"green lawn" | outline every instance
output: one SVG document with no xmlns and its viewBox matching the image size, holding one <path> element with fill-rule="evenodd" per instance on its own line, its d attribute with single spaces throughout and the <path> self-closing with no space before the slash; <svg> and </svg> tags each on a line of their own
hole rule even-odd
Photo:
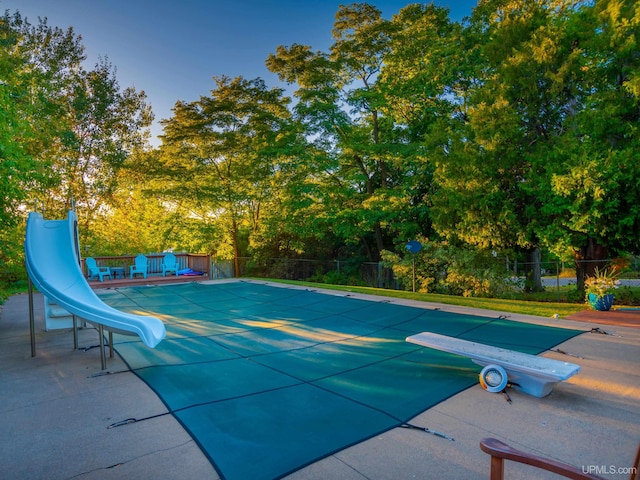
<svg viewBox="0 0 640 480">
<path fill-rule="evenodd" d="M 544 317 L 551 317 L 557 314 L 561 318 L 589 308 L 585 303 L 565 303 L 498 299 L 486 298 L 464 297 L 436 294 L 416 293 L 405 291 L 367 287 L 324 284 L 311 282 L 270 279 L 270 281 L 304 286 L 337 290 L 342 291 L 416 300 L 428 302 L 433 302 L 506 312 L 533 315 Z"/>
</svg>

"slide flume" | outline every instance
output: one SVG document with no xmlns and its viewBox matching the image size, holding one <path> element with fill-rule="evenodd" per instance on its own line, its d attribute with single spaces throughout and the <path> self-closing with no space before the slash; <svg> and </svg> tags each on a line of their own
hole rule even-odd
<svg viewBox="0 0 640 480">
<path fill-rule="evenodd" d="M 40 213 L 31 212 L 28 218 L 25 239 L 25 258 L 28 275 L 39 291 L 69 312 L 94 324 L 102 324 L 107 330 L 128 335 L 138 335 L 145 345 L 154 348 L 166 335 L 165 325 L 157 317 L 125 313 L 106 305 L 94 292 L 85 279 L 79 264 L 79 245 L 77 237 L 77 218 L 75 212 L 69 211 L 67 220 L 45 220 Z"/>
</svg>

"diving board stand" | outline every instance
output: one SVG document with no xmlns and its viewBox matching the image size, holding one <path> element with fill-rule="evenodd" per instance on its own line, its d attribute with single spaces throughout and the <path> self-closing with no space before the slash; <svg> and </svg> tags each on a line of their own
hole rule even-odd
<svg viewBox="0 0 640 480">
<path fill-rule="evenodd" d="M 498 365 L 505 370 L 513 387 L 525 393 L 538 397 L 547 396 L 552 390 L 555 383 L 568 379 L 580 371 L 580 366 L 570 363 L 524 353 L 429 332 L 423 332 L 406 338 L 407 342 L 470 358 L 475 363 L 481 366 Z"/>
</svg>

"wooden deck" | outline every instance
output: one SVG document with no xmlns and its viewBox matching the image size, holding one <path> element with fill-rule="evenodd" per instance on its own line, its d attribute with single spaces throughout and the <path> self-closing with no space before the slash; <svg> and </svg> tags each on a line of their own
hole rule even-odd
<svg viewBox="0 0 640 480">
<path fill-rule="evenodd" d="M 113 256 L 93 257 L 99 267 L 109 267 L 112 274 L 111 278 L 106 277 L 102 283 L 96 278 L 89 280 L 89 284 L 93 289 L 165 284 L 194 282 L 208 280 L 211 267 L 211 259 L 209 255 L 203 254 L 175 253 L 179 269 L 188 269 L 204 273 L 200 276 L 172 274 L 166 277 L 161 276 L 164 254 L 146 254 L 148 278 L 144 279 L 140 275 L 130 280 L 129 267 L 134 264 L 135 256 L 130 255 L 120 256 Z M 83 260 L 82 269 L 86 276 L 88 272 Z"/>
<path fill-rule="evenodd" d="M 88 282 L 90 286 L 94 289 L 128 287 L 146 285 L 159 285 L 175 283 L 184 283 L 205 281 L 209 279 L 207 275 L 192 276 L 184 275 L 172 275 L 164 277 L 160 274 L 149 274 L 146 279 L 139 276 L 131 280 L 127 274 L 124 278 L 115 278 L 111 279 L 107 278 L 102 282 L 96 279 Z"/>
<path fill-rule="evenodd" d="M 622 306 L 621 308 L 608 311 L 585 310 L 566 317 L 567 319 L 592 323 L 630 327 L 640 327 L 640 308 L 632 308 L 626 309 Z"/>
</svg>

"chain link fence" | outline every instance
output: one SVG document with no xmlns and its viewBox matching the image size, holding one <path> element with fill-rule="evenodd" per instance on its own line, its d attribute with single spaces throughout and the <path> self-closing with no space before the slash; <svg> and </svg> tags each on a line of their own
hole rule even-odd
<svg viewBox="0 0 640 480">
<path fill-rule="evenodd" d="M 239 261 L 238 277 L 248 276 L 262 278 L 272 278 L 305 281 L 316 281 L 322 283 L 347 284 L 399 290 L 402 286 L 395 277 L 392 269 L 379 262 L 356 262 L 352 260 L 333 260 L 327 261 L 307 259 L 287 259 L 277 258 L 258 261 L 249 257 L 241 257 Z M 510 283 L 519 289 L 524 285 L 526 277 L 539 268 L 540 285 L 546 289 L 558 289 L 576 284 L 576 262 L 544 261 L 536 265 L 506 258 L 494 258 L 493 261 L 501 264 Z M 617 265 L 620 269 L 620 286 L 640 287 L 640 257 L 630 257 L 623 262 L 618 259 L 611 259 L 595 261 L 583 261 L 582 265 L 588 272 L 596 266 L 601 269 Z M 235 277 L 233 261 L 214 261 L 212 267 L 212 278 L 217 279 Z"/>
<path fill-rule="evenodd" d="M 268 259 L 258 262 L 249 257 L 240 257 L 239 262 L 239 268 L 238 277 L 274 278 L 287 280 L 314 281 L 322 283 L 351 284 L 399 290 L 400 286 L 394 277 L 392 269 L 385 266 L 380 262 L 356 262 L 349 260 L 332 260 L 326 261 L 307 259 Z M 234 277 L 234 266 L 232 261 L 213 261 L 212 278 L 217 279 L 230 278 Z"/>
</svg>

